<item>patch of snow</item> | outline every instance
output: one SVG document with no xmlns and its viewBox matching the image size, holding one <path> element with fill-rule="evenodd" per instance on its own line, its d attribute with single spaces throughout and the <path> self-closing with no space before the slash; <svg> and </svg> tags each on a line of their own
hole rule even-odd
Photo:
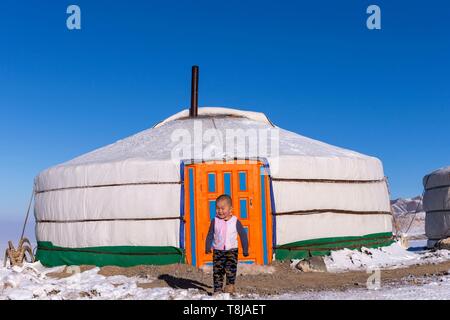
<svg viewBox="0 0 450 320">
<path fill-rule="evenodd" d="M 430 279 L 420 278 L 410 278 L 418 284 L 405 284 L 397 285 L 383 284 L 381 275 L 381 286 L 377 289 L 352 289 L 344 291 L 313 291 L 298 293 L 290 293 L 266 298 L 266 299 L 289 300 L 446 300 L 450 299 L 450 276 L 434 277 Z"/>
<path fill-rule="evenodd" d="M 389 246 L 377 248 L 362 248 L 361 251 L 356 250 L 344 249 L 336 251 L 332 251 L 330 256 L 323 257 L 329 272 L 340 272 L 371 269 L 378 268 L 386 268 L 391 269 L 405 267 L 413 265 L 444 262 L 450 259 L 450 251 L 446 250 L 412 252 L 402 248 L 398 242 L 396 242 Z"/>
<path fill-rule="evenodd" d="M 427 299 L 450 299 L 450 276 L 423 278 L 407 278 L 405 284 L 397 285 L 384 284 L 381 280 L 381 287 L 375 290 L 363 289 L 352 289 L 344 291 L 310 291 L 270 296 L 260 296 L 256 294 L 231 296 L 227 294 L 222 294 L 212 297 L 196 289 L 151 288 L 147 289 L 137 287 L 142 279 L 136 277 L 116 276 L 106 277 L 98 274 L 99 268 L 95 268 L 81 273 L 77 273 L 65 278 L 57 279 L 47 276 L 52 272 L 62 272 L 66 267 L 46 268 L 38 262 L 31 264 L 26 264 L 22 267 L 6 268 L 0 268 L 0 300 L 35 299 L 97 299 L 128 299 L 151 300 L 160 299 L 169 300 L 200 299 L 204 300 L 217 299 L 225 300 L 234 299 L 307 299 Z M 393 252 L 398 249 L 392 248 Z"/>
<path fill-rule="evenodd" d="M 426 239 L 422 239 L 418 240 L 409 240 L 409 246 L 408 251 L 412 251 L 425 250 L 427 249 L 427 244 L 428 240 Z"/>
<path fill-rule="evenodd" d="M 212 299 L 212 297 L 196 289 L 187 289 L 189 290 L 166 288 L 152 288 L 146 289 L 138 287 L 138 283 L 151 282 L 151 280 L 146 280 L 136 277 L 116 276 L 106 277 L 98 274 L 99 268 L 95 268 L 60 279 L 49 277 L 48 274 L 52 272 L 61 272 L 66 267 L 46 268 L 37 262 L 32 264 L 28 263 L 21 267 L 6 268 L 0 267 L 0 300 L 10 300 L 41 299 L 45 300 L 62 299 L 94 299 L 98 300 L 121 299 L 170 299 Z M 228 294 L 220 294 L 213 299 L 229 299 L 232 297 Z"/>
</svg>

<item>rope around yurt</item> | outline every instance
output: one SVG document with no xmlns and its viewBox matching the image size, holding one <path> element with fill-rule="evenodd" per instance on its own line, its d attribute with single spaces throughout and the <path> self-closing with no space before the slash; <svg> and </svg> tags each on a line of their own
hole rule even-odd
<svg viewBox="0 0 450 320">
<path fill-rule="evenodd" d="M 427 186 L 430 175 L 428 175 L 424 184 L 424 189 L 422 193 L 421 200 L 421 202 L 418 202 L 416 209 L 414 213 L 414 215 L 405 233 L 407 233 L 410 229 L 414 220 L 415 220 L 419 208 L 421 203 L 423 204 L 423 201 L 426 190 L 426 186 Z"/>
<path fill-rule="evenodd" d="M 394 239 L 399 241 L 399 244 L 404 248 L 408 248 L 408 240 L 407 235 L 399 230 L 400 226 L 394 214 L 392 207 L 392 203 L 390 201 L 390 209 L 393 221 L 393 225 L 395 229 L 395 234 Z M 388 176 L 383 179 L 385 180 L 388 191 L 389 199 L 391 199 L 390 184 L 389 186 Z"/>
<path fill-rule="evenodd" d="M 32 202 L 34 198 L 35 193 L 33 186 L 32 194 L 29 203 L 25 219 L 23 226 L 22 231 L 17 248 L 14 247 L 12 241 L 8 241 L 8 246 L 5 252 L 4 265 L 5 268 L 9 259 L 10 266 L 21 266 L 24 261 L 29 262 L 35 262 L 35 257 L 33 253 L 32 246 L 29 240 L 24 237 L 25 230 L 29 215 L 31 207 Z"/>
<path fill-rule="evenodd" d="M 421 199 L 422 199 L 421 202 L 418 202 L 417 206 L 414 213 L 413 218 L 412 218 L 410 223 L 406 231 L 405 230 L 405 234 L 407 234 L 411 227 L 415 219 L 418 212 L 419 212 L 418 210 L 422 201 L 423 204 L 423 199 L 425 192 L 425 188 L 422 194 Z"/>
<path fill-rule="evenodd" d="M 412 218 L 406 230 L 400 234 L 400 240 L 401 244 L 405 247 L 407 247 L 408 240 L 407 235 L 412 226 L 412 225 L 416 218 L 418 211 L 419 213 L 419 209 L 421 202 L 423 205 L 423 201 L 426 190 L 426 186 L 428 182 L 428 180 L 430 176 L 428 175 L 425 182 L 424 187 L 424 189 L 421 196 L 421 201 L 417 203 L 417 205 Z"/>
<path fill-rule="evenodd" d="M 398 235 L 399 233 L 398 223 L 397 222 L 394 213 L 393 215 L 392 205 L 390 202 L 390 209 L 393 221 L 393 225 L 395 229 L 395 234 Z M 385 176 L 384 179 L 388 191 L 389 199 L 391 198 L 390 186 L 389 181 L 387 176 Z"/>
</svg>

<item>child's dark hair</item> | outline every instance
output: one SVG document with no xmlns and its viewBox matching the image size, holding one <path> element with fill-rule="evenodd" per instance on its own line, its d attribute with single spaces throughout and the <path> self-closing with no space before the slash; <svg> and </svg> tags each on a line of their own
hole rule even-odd
<svg viewBox="0 0 450 320">
<path fill-rule="evenodd" d="M 216 203 L 220 201 L 226 201 L 231 208 L 232 204 L 232 199 L 229 195 L 225 194 L 223 194 L 218 197 L 217 196 Z"/>
</svg>

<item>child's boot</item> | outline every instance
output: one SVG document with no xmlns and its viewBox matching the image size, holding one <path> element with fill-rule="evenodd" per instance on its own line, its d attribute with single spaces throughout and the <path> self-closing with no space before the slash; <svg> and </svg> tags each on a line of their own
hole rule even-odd
<svg viewBox="0 0 450 320">
<path fill-rule="evenodd" d="M 214 297 L 219 295 L 223 292 L 221 291 L 213 291 L 211 295 Z"/>
<path fill-rule="evenodd" d="M 234 294 L 235 292 L 235 285 L 233 284 L 229 284 L 225 286 L 224 291 L 226 293 Z"/>
</svg>

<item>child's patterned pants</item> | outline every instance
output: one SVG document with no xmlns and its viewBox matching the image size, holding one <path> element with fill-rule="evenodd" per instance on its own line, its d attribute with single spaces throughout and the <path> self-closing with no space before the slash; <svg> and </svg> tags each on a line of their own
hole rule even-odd
<svg viewBox="0 0 450 320">
<path fill-rule="evenodd" d="M 237 270 L 238 256 L 238 249 L 233 249 L 229 250 L 213 250 L 213 272 L 214 292 L 222 291 L 223 289 L 224 277 L 226 273 L 226 283 L 227 285 L 235 283 Z"/>
</svg>

